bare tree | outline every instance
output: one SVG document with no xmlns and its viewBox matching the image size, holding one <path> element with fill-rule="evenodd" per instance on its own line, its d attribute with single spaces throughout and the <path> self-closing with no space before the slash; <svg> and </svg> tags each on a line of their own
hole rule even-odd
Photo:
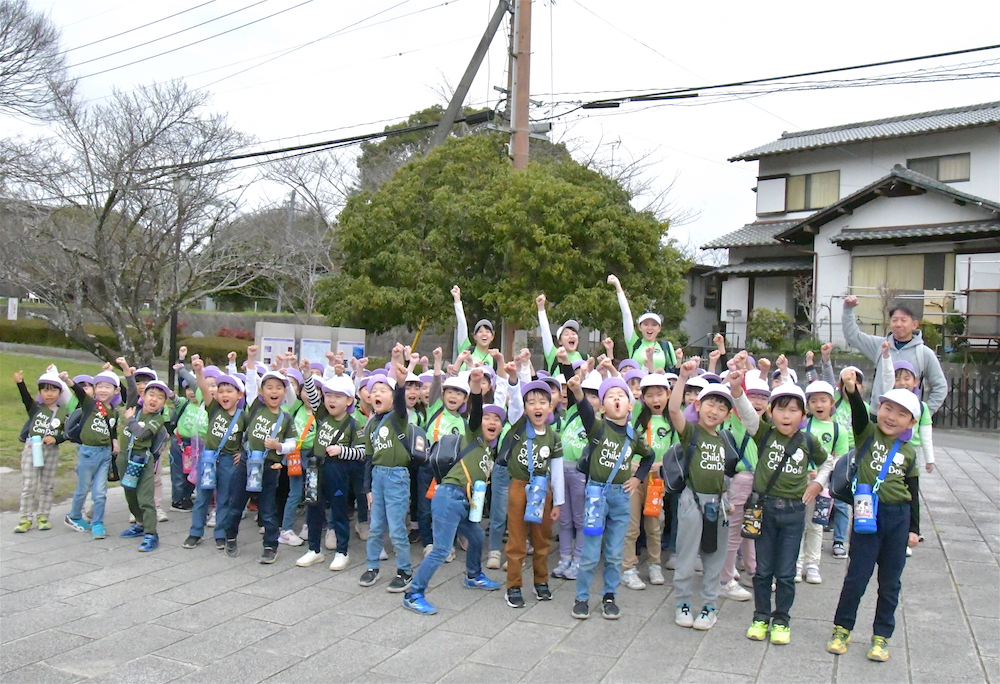
<svg viewBox="0 0 1000 684">
<path fill-rule="evenodd" d="M 806 324 L 797 323 L 796 328 L 800 331 L 808 335 L 818 335 L 818 323 L 815 318 L 815 305 L 813 293 L 813 278 L 811 274 L 804 276 L 798 276 L 793 279 L 793 299 L 798 308 L 802 310 L 806 319 Z"/>
<path fill-rule="evenodd" d="M 48 16 L 32 9 L 27 0 L 0 0 L 0 112 L 36 117 L 42 116 L 53 102 L 58 92 L 66 89 L 65 62 L 59 47 L 59 32 Z"/>
<path fill-rule="evenodd" d="M 115 92 L 109 103 L 86 109 L 68 96 L 55 99 L 56 131 L 52 138 L 22 145 L 6 140 L 3 149 L 16 151 L 17 163 L 0 169 L 0 183 L 8 209 L 0 236 L 0 277 L 29 290 L 52 307 L 51 315 L 38 315 L 92 352 L 109 359 L 120 352 L 148 363 L 155 352 L 155 332 L 162 330 L 172 311 L 213 295 L 238 289 L 254 278 L 272 271 L 278 260 L 270 234 L 243 230 L 232 221 L 239 206 L 229 187 L 235 171 L 224 165 L 183 167 L 192 162 L 228 155 L 250 143 L 248 138 L 230 127 L 223 116 L 201 113 L 208 95 L 188 90 L 181 81 L 140 88 L 130 94 Z M 117 338 L 117 349 L 109 349 L 84 332 L 83 325 L 88 313 L 107 323 Z"/>
</svg>

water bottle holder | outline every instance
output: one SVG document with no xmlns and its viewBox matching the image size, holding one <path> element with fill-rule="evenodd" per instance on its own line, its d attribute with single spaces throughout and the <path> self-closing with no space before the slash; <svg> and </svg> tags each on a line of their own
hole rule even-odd
<svg viewBox="0 0 1000 684">
<path fill-rule="evenodd" d="M 262 492 L 264 464 L 264 451 L 254 451 L 249 455 L 247 466 L 247 474 L 246 491 L 255 492 Z"/>
<path fill-rule="evenodd" d="M 526 492 L 526 503 L 524 519 L 527 522 L 537 524 L 541 523 L 544 515 L 544 509 L 548 486 L 547 478 L 544 476 L 534 476 L 529 483 L 525 486 Z"/>
<path fill-rule="evenodd" d="M 125 473 L 121 480 L 121 485 L 126 488 L 131 489 L 135 489 L 138 485 L 139 478 L 145 465 L 145 461 L 136 461 L 129 458 Z"/>
<path fill-rule="evenodd" d="M 859 534 L 873 534 L 877 532 L 877 519 L 878 501 L 877 494 L 865 485 L 858 485 L 854 498 L 854 531 Z"/>
</svg>

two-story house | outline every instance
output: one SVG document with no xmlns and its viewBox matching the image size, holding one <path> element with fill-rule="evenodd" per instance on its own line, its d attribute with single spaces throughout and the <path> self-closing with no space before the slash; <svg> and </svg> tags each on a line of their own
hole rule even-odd
<svg viewBox="0 0 1000 684">
<path fill-rule="evenodd" d="M 884 310 L 889 301 L 906 300 L 922 318 L 940 323 L 943 311 L 965 311 L 966 301 L 960 292 L 969 287 L 1000 290 L 1000 102 L 989 103 L 785 134 L 778 139 L 735 156 L 730 161 L 758 161 L 756 220 L 703 246 L 707 249 L 729 248 L 729 263 L 707 275 L 722 278 L 719 315 L 732 344 L 745 344 L 747 315 L 756 308 L 777 308 L 802 319 L 803 286 L 811 285 L 811 301 L 819 339 L 844 345 L 840 322 L 844 295 L 855 294 L 861 300 L 857 312 L 862 329 L 882 335 Z M 1000 317 L 976 319 L 987 329 L 1000 323 Z"/>
</svg>

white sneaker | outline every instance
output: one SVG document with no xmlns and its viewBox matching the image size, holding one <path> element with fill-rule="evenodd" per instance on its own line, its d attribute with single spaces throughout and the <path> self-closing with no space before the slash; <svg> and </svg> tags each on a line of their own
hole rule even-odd
<svg viewBox="0 0 1000 684">
<path fill-rule="evenodd" d="M 623 572 L 621 576 L 621 582 L 628 588 L 634 590 L 642 590 L 646 588 L 646 584 L 641 579 L 636 569 L 632 568 Z"/>
<path fill-rule="evenodd" d="M 385 548 L 383 547 L 380 552 L 379 559 L 381 561 L 385 561 L 389 560 L 389 556 Z"/>
<path fill-rule="evenodd" d="M 735 566 L 737 570 L 741 571 L 745 571 L 745 562 L 742 556 L 738 556 L 735 562 Z"/>
<path fill-rule="evenodd" d="M 330 550 L 335 550 L 337 547 L 337 540 L 336 533 L 333 529 L 328 529 L 325 534 L 324 543 L 325 547 Z"/>
<path fill-rule="evenodd" d="M 448 555 L 445 560 L 446 563 L 450 563 L 455 560 L 456 555 L 454 547 L 453 546 L 450 550 Z"/>
<path fill-rule="evenodd" d="M 806 574 L 805 579 L 807 583 L 814 584 L 818 584 L 822 583 L 822 578 L 818 566 L 811 564 L 806 567 Z"/>
<path fill-rule="evenodd" d="M 486 564 L 487 569 L 499 569 L 501 565 L 501 551 L 489 551 L 488 558 Z"/>
<path fill-rule="evenodd" d="M 461 549 L 465 552 L 468 548 L 468 541 L 465 537 L 461 535 L 457 535 L 457 540 Z"/>
<path fill-rule="evenodd" d="M 432 544 L 428 544 L 423 547 L 423 558 L 427 558 L 432 551 L 433 550 L 433 546 Z"/>
<path fill-rule="evenodd" d="M 694 618 L 691 613 L 689 604 L 684 603 L 676 609 L 675 622 L 678 626 L 689 628 L 693 627 L 694 623 Z"/>
<path fill-rule="evenodd" d="M 296 560 L 296 565 L 299 567 L 307 567 L 324 561 L 325 557 L 322 553 L 315 552 L 311 550 Z"/>
<path fill-rule="evenodd" d="M 665 581 L 661 566 L 659 565 L 653 564 L 648 567 L 650 585 L 663 585 Z"/>
<path fill-rule="evenodd" d="M 798 583 L 802 582 L 803 578 L 803 567 L 800 563 L 796 563 L 796 567 L 795 582 Z"/>
<path fill-rule="evenodd" d="M 913 550 L 911 547 L 907 546 L 906 549 L 906 555 L 907 557 L 911 557 L 913 552 Z"/>
<path fill-rule="evenodd" d="M 368 522 L 359 522 L 355 524 L 355 530 L 359 537 L 363 541 L 367 541 L 369 537 L 369 531 L 370 527 Z"/>
<path fill-rule="evenodd" d="M 303 544 L 303 540 L 291 530 L 282 530 L 279 535 L 278 539 L 278 543 L 293 546 L 299 546 Z"/>
<path fill-rule="evenodd" d="M 706 605 L 696 619 L 695 617 L 692 625 L 694 629 L 704 631 L 710 630 L 716 623 L 717 619 L 716 611 Z"/>
<path fill-rule="evenodd" d="M 134 515 L 130 514 L 129 516 L 129 520 L 130 524 L 136 524 L 136 519 Z"/>
<path fill-rule="evenodd" d="M 308 524 L 303 524 L 298 534 L 303 540 L 308 540 Z"/>
<path fill-rule="evenodd" d="M 746 601 L 752 598 L 752 594 L 741 586 L 735 578 L 722 586 L 721 595 L 728 599 L 736 601 Z"/>
<path fill-rule="evenodd" d="M 209 514 L 206 523 L 206 527 L 215 527 L 217 522 L 216 515 L 216 510 L 212 509 Z"/>
<path fill-rule="evenodd" d="M 677 560 L 676 554 L 670 554 L 666 561 L 664 563 L 664 567 L 672 571 L 676 570 L 676 566 Z"/>
<path fill-rule="evenodd" d="M 349 564 L 349 554 L 338 553 L 336 553 L 332 562 L 328 568 L 332 571 L 337 571 L 346 569 Z"/>
<path fill-rule="evenodd" d="M 534 554 L 534 550 L 533 546 L 530 541 L 526 541 L 526 554 L 527 556 L 531 556 Z"/>
<path fill-rule="evenodd" d="M 169 520 L 167 513 L 161 508 L 157 508 L 156 510 L 157 522 L 165 522 Z"/>
</svg>

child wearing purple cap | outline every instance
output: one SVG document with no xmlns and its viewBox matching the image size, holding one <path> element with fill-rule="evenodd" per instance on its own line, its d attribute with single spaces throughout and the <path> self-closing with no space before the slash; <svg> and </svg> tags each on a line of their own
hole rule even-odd
<svg viewBox="0 0 1000 684">
<path fill-rule="evenodd" d="M 308 359 L 301 359 L 300 369 L 290 368 L 283 371 L 290 383 L 289 395 L 294 394 L 295 399 L 287 409 L 292 417 L 296 439 L 296 449 L 292 452 L 302 460 L 301 454 L 307 454 L 312 450 L 315 437 L 315 419 L 311 406 L 312 399 L 319 403 L 319 394 L 312 382 L 313 375 L 309 369 Z M 284 461 L 283 479 L 287 477 L 288 491 L 284 501 L 278 544 L 286 544 L 292 546 L 301 546 L 305 541 L 293 529 L 298 508 L 302 500 L 303 488 L 303 478 L 301 464 L 297 475 L 290 471 L 287 455 Z M 308 378 L 309 390 L 305 387 Z M 281 506 L 280 496 L 278 501 Z"/>
</svg>

